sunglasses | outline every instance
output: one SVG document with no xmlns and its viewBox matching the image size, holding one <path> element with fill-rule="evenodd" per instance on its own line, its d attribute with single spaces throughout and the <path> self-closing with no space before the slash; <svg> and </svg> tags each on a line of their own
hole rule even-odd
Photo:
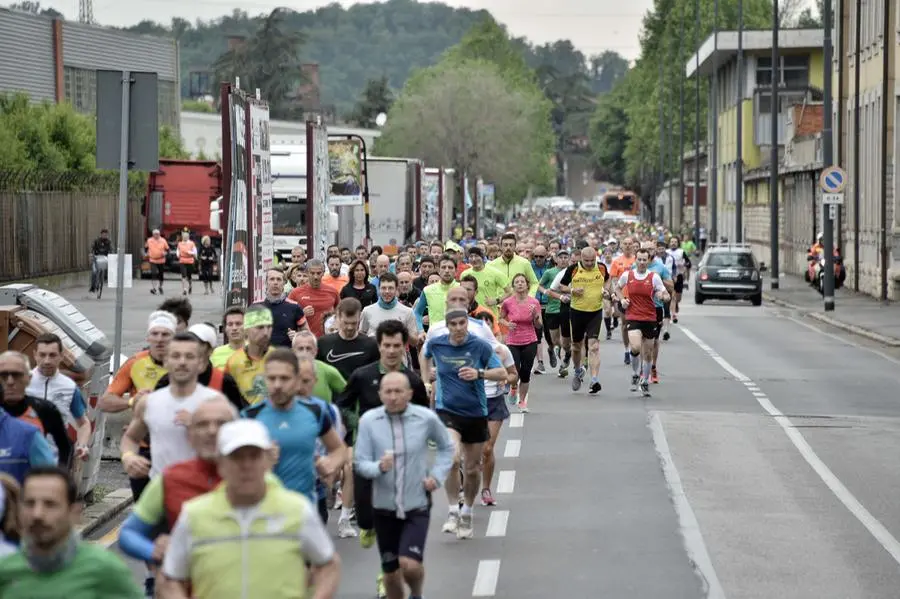
<svg viewBox="0 0 900 599">
<path fill-rule="evenodd" d="M 17 380 L 25 377 L 25 373 L 21 371 L 0 371 L 0 380 L 5 380 L 11 377 Z"/>
</svg>

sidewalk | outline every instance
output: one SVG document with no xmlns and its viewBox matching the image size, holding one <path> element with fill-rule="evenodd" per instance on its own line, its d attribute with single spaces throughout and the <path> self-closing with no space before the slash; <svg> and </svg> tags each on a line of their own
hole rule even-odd
<svg viewBox="0 0 900 599">
<path fill-rule="evenodd" d="M 810 317 L 830 325 L 892 347 L 900 347 L 900 303 L 889 302 L 885 303 L 867 295 L 856 293 L 846 287 L 835 291 L 835 311 L 825 312 L 822 296 L 799 276 L 783 274 L 780 279 L 780 287 L 777 291 L 765 290 L 763 296 L 766 301 L 800 311 Z"/>
</svg>

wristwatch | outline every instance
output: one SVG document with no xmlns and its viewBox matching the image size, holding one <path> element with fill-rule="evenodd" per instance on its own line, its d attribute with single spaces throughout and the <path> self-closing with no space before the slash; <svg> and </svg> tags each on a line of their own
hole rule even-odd
<svg viewBox="0 0 900 599">
<path fill-rule="evenodd" d="M 484 373 L 485 373 L 484 369 L 478 369 L 477 373 L 478 377 L 478 379 L 484 379 Z"/>
</svg>

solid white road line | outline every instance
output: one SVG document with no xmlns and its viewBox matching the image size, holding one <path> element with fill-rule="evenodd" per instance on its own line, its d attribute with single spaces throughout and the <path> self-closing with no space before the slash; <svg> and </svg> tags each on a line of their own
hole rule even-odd
<svg viewBox="0 0 900 599">
<path fill-rule="evenodd" d="M 510 415 L 509 422 L 509 428 L 522 428 L 524 424 L 524 413 L 515 413 Z"/>
<path fill-rule="evenodd" d="M 472 597 L 493 597 L 495 594 L 498 580 L 501 560 L 481 560 L 479 563 L 472 593 Z"/>
<path fill-rule="evenodd" d="M 725 599 L 724 591 L 718 578 L 702 536 L 698 521 L 685 493 L 680 477 L 671 454 L 660 417 L 657 412 L 651 412 L 649 423 L 657 453 L 662 463 L 663 472 L 672 497 L 688 557 L 708 587 L 707 599 Z"/>
<path fill-rule="evenodd" d="M 504 453 L 504 458 L 518 458 L 520 453 L 521 447 L 521 440 L 515 439 L 510 439 L 506 441 Z"/>
<path fill-rule="evenodd" d="M 781 427 L 800 454 L 837 498 L 883 547 L 899 565 L 900 563 L 900 543 L 859 501 L 818 456 L 803 436 L 794 426 L 790 419 L 775 407 L 767 397 L 755 397 L 758 403 Z M 718 355 L 695 335 L 690 331 L 682 327 L 682 332 L 716 361 L 719 365 L 736 379 L 743 382 L 751 380 Z"/>
<path fill-rule="evenodd" d="M 510 513 L 508 510 L 495 510 L 491 512 L 488 523 L 486 533 L 486 537 L 505 537 Z"/>
<path fill-rule="evenodd" d="M 516 474 L 515 470 L 507 470 L 498 472 L 497 486 L 496 490 L 498 494 L 509 494 L 514 491 Z"/>
</svg>

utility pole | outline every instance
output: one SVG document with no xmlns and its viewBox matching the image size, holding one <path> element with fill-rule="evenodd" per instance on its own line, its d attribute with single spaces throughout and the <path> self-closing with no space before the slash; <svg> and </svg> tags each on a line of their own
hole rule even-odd
<svg viewBox="0 0 900 599">
<path fill-rule="evenodd" d="M 832 4 L 830 0 L 826 0 L 823 4 L 824 50 L 824 97 L 823 158 L 824 168 L 834 166 L 833 137 L 833 75 L 832 71 L 833 49 L 832 24 L 833 23 Z M 823 228 L 825 263 L 823 287 L 824 305 L 824 311 L 833 311 L 835 307 L 834 288 L 835 284 L 834 273 L 834 221 L 831 216 L 836 211 L 836 207 L 829 207 L 828 213 L 823 216 Z"/>
<path fill-rule="evenodd" d="M 712 243 L 718 243 L 718 149 L 718 115 L 719 111 L 718 74 L 719 65 L 718 56 L 718 32 L 719 0 L 714 0 L 713 46 L 713 70 L 711 84 L 709 110 L 709 125 L 711 129 L 711 149 L 709 153 L 710 193 L 708 199 L 709 237 Z"/>
<path fill-rule="evenodd" d="M 695 0 L 695 30 L 694 35 L 695 59 L 695 157 L 693 200 L 694 227 L 694 239 L 698 247 L 700 246 L 700 209 L 699 202 L 700 170 L 700 138 L 701 126 L 700 122 L 701 110 L 701 86 L 699 69 L 700 65 L 699 55 L 700 43 L 700 29 L 701 25 L 700 14 L 700 0 Z"/>
<path fill-rule="evenodd" d="M 780 115 L 779 104 L 780 62 L 779 41 L 779 0 L 773 0 L 772 51 L 771 111 L 771 126 L 770 181 L 770 242 L 771 258 L 770 273 L 772 290 L 777 290 L 779 286 L 779 185 L 779 151 L 778 128 Z"/>
<path fill-rule="evenodd" d="M 665 157 L 665 134 L 664 111 L 663 99 L 664 89 L 664 75 L 663 54 L 661 50 L 658 57 L 659 69 L 659 82 L 658 105 L 659 131 L 659 169 L 660 191 L 664 190 L 666 178 L 665 173 L 666 168 Z M 657 192 L 657 197 L 660 197 L 660 192 Z M 669 212 L 671 212 L 671 201 L 670 206 Z"/>
<path fill-rule="evenodd" d="M 738 0 L 738 35 L 737 68 L 738 94 L 736 110 L 736 166 L 735 213 L 735 227 L 734 238 L 736 243 L 743 243 L 743 106 L 745 85 L 744 76 L 744 68 L 743 33 L 744 29 L 743 16 L 743 0 Z"/>
<path fill-rule="evenodd" d="M 679 211 L 679 232 L 684 222 L 685 176 L 684 162 L 685 144 L 685 76 L 684 65 L 685 19 L 685 12 L 684 4 L 681 5 L 681 15 L 679 44 L 678 61 L 680 105 L 679 110 L 679 142 L 678 147 L 677 162 L 679 174 L 679 195 L 678 199 Z"/>
</svg>

